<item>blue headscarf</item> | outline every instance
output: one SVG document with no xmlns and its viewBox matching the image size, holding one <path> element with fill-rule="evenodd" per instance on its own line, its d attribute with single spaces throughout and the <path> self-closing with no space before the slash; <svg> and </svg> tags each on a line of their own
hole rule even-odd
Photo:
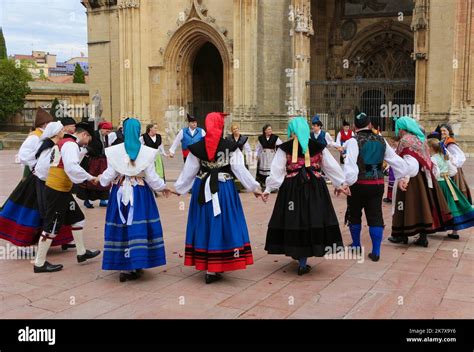
<svg viewBox="0 0 474 352">
<path fill-rule="evenodd" d="M 305 154 L 308 149 L 308 145 L 310 137 L 310 131 L 307 120 L 302 117 L 296 117 L 290 121 L 288 128 L 288 137 L 291 138 L 294 133 L 298 139 L 298 141 L 302 148 Z"/>
<path fill-rule="evenodd" d="M 140 139 L 141 128 L 141 124 L 139 120 L 132 118 L 128 118 L 130 119 L 125 120 L 123 124 L 124 136 L 124 142 L 126 151 L 132 161 L 136 160 L 140 151 L 141 146 Z"/>
</svg>

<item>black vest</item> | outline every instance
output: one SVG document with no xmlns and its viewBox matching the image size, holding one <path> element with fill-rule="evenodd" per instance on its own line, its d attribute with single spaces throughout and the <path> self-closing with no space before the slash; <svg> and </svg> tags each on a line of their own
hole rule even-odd
<svg viewBox="0 0 474 352">
<path fill-rule="evenodd" d="M 384 139 L 382 136 L 375 134 L 370 130 L 362 130 L 357 133 L 356 139 L 358 143 L 359 151 L 358 161 L 357 162 L 359 170 L 358 180 L 360 181 L 377 180 L 384 179 L 383 169 L 383 165 L 386 149 L 386 144 Z"/>
</svg>

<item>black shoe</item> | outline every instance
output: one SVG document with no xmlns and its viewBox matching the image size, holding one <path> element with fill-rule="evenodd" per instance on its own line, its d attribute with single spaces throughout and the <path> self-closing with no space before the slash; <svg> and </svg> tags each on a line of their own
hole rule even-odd
<svg viewBox="0 0 474 352">
<path fill-rule="evenodd" d="M 210 284 L 221 280 L 222 279 L 222 275 L 218 274 L 213 275 L 209 274 L 206 274 L 205 279 L 206 284 Z"/>
<path fill-rule="evenodd" d="M 398 237 L 390 236 L 388 239 L 390 242 L 398 244 L 402 243 L 404 244 L 408 244 L 408 237 L 404 236 Z"/>
<path fill-rule="evenodd" d="M 460 236 L 456 234 L 451 234 L 453 233 L 447 235 L 447 237 L 451 239 L 458 240 L 460 239 Z"/>
<path fill-rule="evenodd" d="M 74 244 L 65 244 L 60 247 L 63 249 L 61 250 L 66 251 L 70 249 L 75 249 L 76 247 L 76 245 Z"/>
<path fill-rule="evenodd" d="M 108 200 L 101 200 L 99 206 L 102 207 L 108 207 Z"/>
<path fill-rule="evenodd" d="M 99 250 L 94 251 L 86 250 L 86 253 L 82 255 L 77 255 L 77 259 L 78 263 L 81 263 L 93 258 L 97 257 L 102 252 Z"/>
<path fill-rule="evenodd" d="M 392 202 L 392 200 L 388 198 L 384 198 L 383 201 L 385 203 L 391 204 Z"/>
<path fill-rule="evenodd" d="M 298 275 L 301 276 L 310 272 L 311 270 L 311 266 L 307 265 L 304 267 L 299 267 L 298 270 Z"/>
<path fill-rule="evenodd" d="M 144 270 L 142 269 L 137 269 L 136 268 L 135 273 L 141 277 L 144 273 Z"/>
<path fill-rule="evenodd" d="M 48 273 L 57 272 L 63 269 L 63 265 L 59 264 L 60 265 L 53 265 L 46 261 L 43 266 L 39 267 L 35 265 L 34 268 L 34 273 Z"/>
<path fill-rule="evenodd" d="M 369 252 L 368 257 L 374 262 L 378 262 L 380 260 L 380 256 L 370 253 Z"/>
<path fill-rule="evenodd" d="M 413 243 L 414 245 L 423 247 L 427 248 L 429 243 L 426 235 L 420 235 L 420 237 Z"/>
<path fill-rule="evenodd" d="M 120 273 L 119 279 L 121 283 L 128 281 L 134 281 L 138 279 L 139 277 L 139 275 L 135 272 L 132 272 L 128 273 Z"/>
<path fill-rule="evenodd" d="M 84 206 L 89 209 L 94 209 L 94 207 L 92 203 L 91 204 L 89 200 L 85 200 L 87 201 L 84 201 Z"/>
</svg>

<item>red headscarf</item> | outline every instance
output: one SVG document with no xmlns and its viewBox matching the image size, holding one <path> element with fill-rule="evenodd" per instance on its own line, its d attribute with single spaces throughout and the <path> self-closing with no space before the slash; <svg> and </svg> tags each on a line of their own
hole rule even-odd
<svg viewBox="0 0 474 352">
<path fill-rule="evenodd" d="M 207 115 L 205 122 L 206 131 L 205 142 L 207 154 L 210 161 L 214 161 L 217 151 L 218 146 L 223 135 L 224 125 L 225 124 L 224 119 L 228 114 L 224 113 L 214 112 Z"/>
<path fill-rule="evenodd" d="M 98 128 L 101 129 L 108 130 L 112 130 L 113 128 L 113 126 L 111 122 L 101 122 L 100 124 L 99 122 Z"/>
</svg>

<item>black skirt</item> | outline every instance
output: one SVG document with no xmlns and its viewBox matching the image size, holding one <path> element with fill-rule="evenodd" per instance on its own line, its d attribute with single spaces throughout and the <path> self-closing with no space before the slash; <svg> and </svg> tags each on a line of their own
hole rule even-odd
<svg viewBox="0 0 474 352">
<path fill-rule="evenodd" d="M 270 254 L 283 254 L 297 259 L 305 257 L 322 257 L 327 254 L 336 252 L 342 249 L 343 243 L 338 221 L 325 180 L 321 178 L 312 177 L 311 180 L 305 182 L 300 175 L 293 178 L 286 178 L 278 194 L 274 210 L 268 227 L 265 250 Z"/>
</svg>

